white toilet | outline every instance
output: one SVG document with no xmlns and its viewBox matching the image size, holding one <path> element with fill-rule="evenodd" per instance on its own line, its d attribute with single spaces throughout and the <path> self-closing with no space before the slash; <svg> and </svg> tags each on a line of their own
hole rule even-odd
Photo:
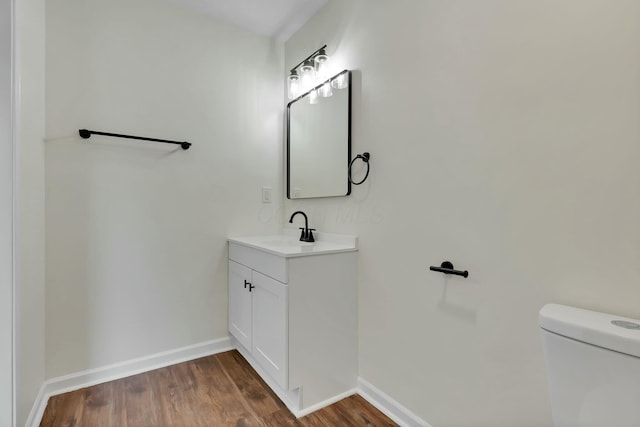
<svg viewBox="0 0 640 427">
<path fill-rule="evenodd" d="M 623 317 L 554 304 L 548 304 L 539 311 L 539 322 L 542 332 L 554 427 L 640 427 L 640 321 Z"/>
</svg>

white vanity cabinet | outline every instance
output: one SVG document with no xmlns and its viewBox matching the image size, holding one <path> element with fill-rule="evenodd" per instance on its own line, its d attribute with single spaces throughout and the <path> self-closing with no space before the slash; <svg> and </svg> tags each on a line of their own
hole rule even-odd
<svg viewBox="0 0 640 427">
<path fill-rule="evenodd" d="M 320 240 L 311 245 L 298 242 L 296 238 L 276 236 L 229 238 L 229 331 L 236 347 L 295 415 L 302 415 L 352 393 L 356 386 L 357 370 L 357 327 L 356 238 L 351 236 L 335 243 L 330 240 Z"/>
<path fill-rule="evenodd" d="M 271 278 L 237 262 L 229 260 L 229 326 L 230 332 L 255 358 L 279 386 L 286 389 L 287 385 L 287 285 Z"/>
</svg>

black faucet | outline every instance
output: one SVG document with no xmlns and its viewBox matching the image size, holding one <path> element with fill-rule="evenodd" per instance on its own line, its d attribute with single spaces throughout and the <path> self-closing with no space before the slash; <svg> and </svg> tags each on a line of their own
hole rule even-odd
<svg viewBox="0 0 640 427">
<path fill-rule="evenodd" d="M 315 231 L 315 229 L 309 229 L 308 226 L 308 220 L 307 216 L 304 212 L 300 211 L 295 211 L 292 215 L 289 221 L 289 223 L 293 223 L 293 221 L 294 217 L 298 214 L 302 214 L 304 218 L 305 222 L 305 227 L 303 228 L 299 228 L 302 230 L 300 238 L 300 241 L 307 242 L 314 242 L 315 240 L 312 231 Z"/>
</svg>

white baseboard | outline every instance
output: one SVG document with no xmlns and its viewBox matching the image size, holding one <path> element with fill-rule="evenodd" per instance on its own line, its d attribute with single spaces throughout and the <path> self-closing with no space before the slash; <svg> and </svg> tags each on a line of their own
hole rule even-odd
<svg viewBox="0 0 640 427">
<path fill-rule="evenodd" d="M 358 389 L 353 389 L 332 397 L 326 400 L 311 406 L 298 411 L 293 411 L 293 413 L 296 418 L 300 418 L 307 415 L 312 413 L 318 410 L 333 404 L 339 401 L 358 393 Z"/>
<path fill-rule="evenodd" d="M 84 371 L 50 379 L 44 382 L 34 404 L 27 420 L 26 427 L 38 427 L 44 413 L 49 397 L 114 380 L 119 379 L 195 359 L 234 349 L 228 337 L 209 341 L 134 359 L 99 368 Z"/>
<path fill-rule="evenodd" d="M 43 384 L 40 388 L 30 412 L 25 423 L 25 427 L 37 427 L 39 426 L 45 411 L 48 400 L 48 396 L 45 396 L 45 385 Z"/>
<path fill-rule="evenodd" d="M 359 377 L 358 380 L 358 394 L 402 427 L 431 427 L 430 425 L 405 407 L 365 380 Z"/>
</svg>

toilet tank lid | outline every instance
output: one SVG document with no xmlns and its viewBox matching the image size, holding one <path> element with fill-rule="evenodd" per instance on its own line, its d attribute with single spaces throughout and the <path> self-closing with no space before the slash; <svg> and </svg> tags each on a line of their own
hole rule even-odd
<svg viewBox="0 0 640 427">
<path fill-rule="evenodd" d="M 539 324 L 542 329 L 560 335 L 597 346 L 634 356 L 640 358 L 640 320 L 556 304 L 547 304 L 539 311 Z"/>
</svg>

